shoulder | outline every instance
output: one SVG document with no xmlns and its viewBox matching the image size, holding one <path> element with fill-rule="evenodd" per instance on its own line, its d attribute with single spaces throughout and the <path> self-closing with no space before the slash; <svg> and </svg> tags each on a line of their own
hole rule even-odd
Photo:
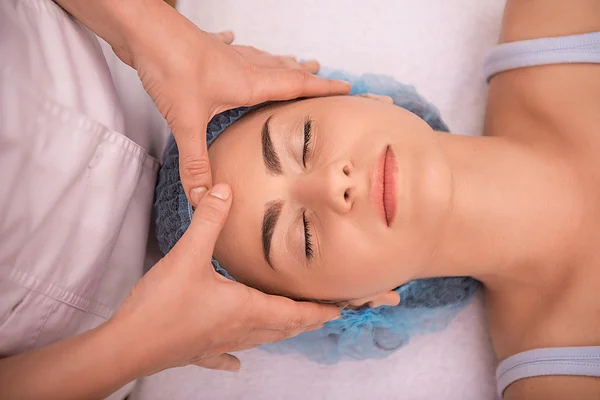
<svg viewBox="0 0 600 400">
<path fill-rule="evenodd" d="M 545 131 L 568 128 L 568 134 L 581 131 L 582 126 L 572 126 L 579 122 L 583 124 L 597 117 L 597 110 L 600 103 L 600 81 L 597 77 L 600 72 L 600 64 L 562 64 L 554 64 L 515 69 L 497 74 L 490 82 L 487 114 L 486 129 L 497 130 L 493 120 L 498 119 L 510 122 L 515 120 L 539 126 Z M 573 35 L 600 31 L 600 2 L 593 0 L 575 0 L 568 2 L 561 0 L 507 0 L 500 38 L 500 43 Z"/>
<path fill-rule="evenodd" d="M 506 389 L 504 393 L 503 400 L 550 400 L 581 399 L 583 400 L 600 398 L 600 378 L 577 376 L 560 376 L 550 376 L 534 377 L 520 380 L 515 382 Z"/>
</svg>

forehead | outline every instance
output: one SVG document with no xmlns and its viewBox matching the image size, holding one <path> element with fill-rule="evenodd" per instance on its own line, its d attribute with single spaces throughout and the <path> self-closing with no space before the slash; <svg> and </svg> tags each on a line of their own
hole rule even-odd
<svg viewBox="0 0 600 400">
<path fill-rule="evenodd" d="M 246 283 L 257 280 L 268 281 L 268 267 L 262 255 L 261 230 L 264 207 L 273 184 L 266 172 L 262 158 L 261 139 L 262 128 L 267 118 L 282 105 L 276 105 L 262 108 L 248 114 L 226 129 L 213 143 L 209 149 L 209 156 L 214 183 L 225 182 L 231 186 L 233 194 L 233 203 L 228 217 L 216 245 L 214 255 L 228 272 L 238 280 Z"/>
<path fill-rule="evenodd" d="M 368 99 L 359 99 L 345 96 L 279 103 L 259 109 L 245 116 L 225 130 L 209 148 L 209 156 L 213 175 L 213 182 L 226 182 L 231 185 L 233 193 L 233 202 L 230 213 L 217 243 L 214 255 L 227 270 L 238 280 L 268 291 L 267 282 L 277 282 L 282 279 L 269 267 L 264 259 L 261 240 L 261 228 L 266 203 L 276 200 L 276 196 L 281 187 L 281 180 L 268 174 L 262 158 L 261 135 L 264 122 L 272 116 L 273 132 L 278 153 L 282 150 L 281 143 L 296 143 L 299 136 L 293 134 L 298 121 L 304 121 L 306 117 L 314 118 L 318 136 L 329 136 L 335 140 L 336 148 L 343 143 L 345 137 L 347 143 L 358 143 L 357 138 L 363 130 L 362 126 L 373 128 L 371 119 L 384 120 L 377 115 L 379 102 Z M 281 224 L 285 217 L 285 210 L 276 230 L 276 235 L 282 235 Z M 363 114 L 362 121 L 357 122 L 357 114 Z M 277 135 L 291 135 L 277 139 Z M 281 287 L 276 290 L 281 294 Z"/>
</svg>

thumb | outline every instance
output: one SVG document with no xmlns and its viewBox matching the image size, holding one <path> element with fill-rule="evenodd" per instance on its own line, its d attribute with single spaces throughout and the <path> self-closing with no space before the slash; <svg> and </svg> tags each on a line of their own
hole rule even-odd
<svg viewBox="0 0 600 400">
<path fill-rule="evenodd" d="M 351 85 L 347 82 L 327 79 L 314 75 L 307 71 L 295 69 L 263 69 L 253 72 L 258 75 L 256 76 L 253 94 L 252 104 L 256 104 L 271 100 L 287 100 L 302 97 L 310 97 L 347 94 L 351 89 Z"/>
<path fill-rule="evenodd" d="M 228 215 L 232 203 L 231 188 L 226 183 L 218 183 L 212 188 L 201 199 L 196 208 L 190 225 L 184 234 L 174 247 L 172 251 L 181 264 L 193 266 L 201 265 L 208 265 L 212 257 L 216 241 Z"/>
<path fill-rule="evenodd" d="M 184 137 L 185 142 L 177 141 L 179 153 L 179 168 L 182 185 L 188 199 L 193 206 L 197 206 L 197 201 L 191 194 L 192 189 L 202 187 L 208 188 L 212 186 L 212 178 L 206 143 L 204 136 L 198 137 L 196 135 Z"/>
<path fill-rule="evenodd" d="M 232 355 L 226 353 L 215 357 L 206 358 L 199 361 L 193 364 L 201 367 L 210 369 L 228 371 L 236 372 L 240 370 L 241 365 L 240 360 L 236 357 Z"/>
</svg>

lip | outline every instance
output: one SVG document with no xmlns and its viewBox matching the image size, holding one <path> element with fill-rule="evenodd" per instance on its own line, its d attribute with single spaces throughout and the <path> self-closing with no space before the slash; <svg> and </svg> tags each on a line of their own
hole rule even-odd
<svg viewBox="0 0 600 400">
<path fill-rule="evenodd" d="M 390 146 L 386 146 L 378 157 L 373 171 L 371 193 L 371 199 L 374 204 L 381 219 L 387 227 L 391 226 L 395 216 L 396 210 L 396 198 L 395 177 L 397 170 L 397 166 L 394 153 Z"/>
</svg>

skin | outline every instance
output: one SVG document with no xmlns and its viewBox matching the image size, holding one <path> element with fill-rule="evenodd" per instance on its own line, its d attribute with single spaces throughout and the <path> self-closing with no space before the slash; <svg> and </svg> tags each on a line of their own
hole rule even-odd
<svg viewBox="0 0 600 400">
<path fill-rule="evenodd" d="M 236 196 L 230 218 L 217 242 L 215 255 L 234 276 L 268 291 L 292 296 L 329 300 L 351 299 L 355 305 L 393 303 L 389 290 L 411 279 L 442 276 L 473 276 L 484 283 L 490 330 L 496 354 L 500 360 L 522 351 L 545 347 L 600 345 L 600 297 L 596 294 L 600 283 L 600 195 L 598 113 L 600 106 L 599 64 L 560 64 L 518 69 L 496 75 L 490 82 L 484 137 L 469 137 L 431 132 L 425 124 L 393 106 L 372 100 L 343 97 L 309 100 L 263 109 L 234 124 L 209 150 L 215 180 L 229 181 Z M 500 42 L 600 31 L 600 2 L 587 0 L 566 3 L 556 0 L 507 1 Z M 600 399 L 600 379 L 587 377 L 552 376 L 519 380 L 506 389 L 504 399 Z M 390 229 L 382 226 L 365 193 L 369 172 L 382 147 L 391 144 L 398 160 L 397 215 Z M 266 202 L 276 199 L 287 201 L 273 244 L 273 271 L 263 260 L 259 229 Z M 275 176 L 266 173 L 260 150 L 261 125 L 272 113 L 273 140 L 281 157 L 285 175 Z M 294 225 L 293 215 L 303 208 L 314 221 L 317 255 L 312 263 L 302 262 L 302 229 Z M 304 169 L 298 161 L 303 123 L 309 115 L 314 120 L 316 157 Z M 340 187 L 354 188 L 353 207 L 341 208 L 344 192 Z M 292 245 L 285 244 L 289 225 Z M 350 175 L 343 173 L 346 164 L 352 166 Z"/>
<path fill-rule="evenodd" d="M 495 348 L 501 360 L 520 351 L 544 347 L 600 345 L 600 326 L 598 315 L 600 300 L 597 290 L 600 280 L 600 257 L 598 253 L 600 210 L 599 206 L 600 188 L 598 153 L 600 141 L 596 127 L 600 98 L 599 66 L 595 64 L 564 64 L 515 70 L 498 75 L 490 84 L 485 133 L 496 136 L 502 135 L 537 152 L 560 173 L 562 189 L 546 199 L 555 204 L 563 202 L 562 216 L 553 216 L 553 229 L 539 239 L 549 243 L 552 238 L 561 237 L 543 260 L 514 266 L 513 280 L 488 291 L 488 302 L 490 326 Z M 513 1 L 507 3 L 501 36 L 503 42 L 551 36 L 571 35 L 600 30 L 600 2 L 588 0 L 570 1 L 568 7 L 561 1 Z M 550 376 L 517 381 L 504 392 L 505 399 L 591 399 L 600 397 L 600 379 L 587 377 Z M 519 273 L 519 266 L 526 273 Z"/>
<path fill-rule="evenodd" d="M 377 305 L 399 303 L 398 295 L 392 291 L 396 283 L 414 279 L 420 268 L 432 255 L 437 234 L 436 229 L 446 216 L 449 205 L 450 174 L 439 146 L 438 135 L 419 117 L 390 103 L 390 98 L 341 96 L 300 101 L 266 107 L 245 117 L 227 129 L 208 150 L 215 181 L 228 181 L 236 195 L 230 216 L 217 243 L 214 255 L 237 279 L 267 291 L 294 297 Z M 387 226 L 371 196 L 374 169 L 387 145 L 394 151 L 399 171 L 396 181 L 398 191 L 396 216 L 391 226 Z M 270 266 L 265 259 L 261 242 L 261 228 L 266 205 L 277 200 L 285 202 L 272 239 Z M 278 175 L 267 170 L 262 156 L 261 133 L 268 119 L 272 144 L 282 165 L 282 173 Z M 308 219 L 314 257 L 306 257 L 303 211 Z M 311 137 L 306 158 L 303 166 L 304 127 L 307 120 L 311 120 Z M 398 269 L 399 264 L 413 266 Z"/>
</svg>

